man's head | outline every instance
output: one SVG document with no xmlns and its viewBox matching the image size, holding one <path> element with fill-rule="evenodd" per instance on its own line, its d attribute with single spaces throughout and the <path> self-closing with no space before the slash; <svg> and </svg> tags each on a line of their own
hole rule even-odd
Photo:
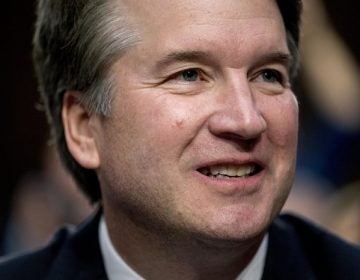
<svg viewBox="0 0 360 280">
<path fill-rule="evenodd" d="M 113 87 L 110 66 L 140 39 L 130 16 L 120 1 L 109 0 L 103 1 L 94 0 L 90 1 L 84 0 L 71 1 L 39 0 L 38 7 L 38 17 L 34 39 L 34 57 L 40 84 L 40 89 L 51 126 L 54 139 L 59 147 L 60 153 L 66 166 L 74 176 L 83 190 L 93 201 L 97 201 L 101 195 L 97 177 L 94 170 L 84 168 L 78 164 L 69 151 L 65 139 L 61 114 L 63 94 L 69 90 L 75 90 L 81 92 L 81 101 L 86 105 L 90 112 L 106 116 L 111 113 L 112 99 L 116 93 Z M 295 58 L 299 34 L 300 1 L 277 0 L 288 34 L 292 53 Z"/>
<path fill-rule="evenodd" d="M 281 209 L 292 183 L 295 166 L 297 138 L 297 103 L 290 84 L 298 37 L 299 3 L 295 1 L 256 0 L 251 2 L 238 0 L 164 1 L 44 1 L 40 2 L 39 22 L 35 40 L 35 54 L 44 98 L 63 158 L 84 190 L 95 200 L 100 197 L 100 184 L 105 212 L 116 219 L 124 216 L 141 226 L 179 232 L 191 232 L 213 238 L 243 239 L 261 233 Z"/>
</svg>

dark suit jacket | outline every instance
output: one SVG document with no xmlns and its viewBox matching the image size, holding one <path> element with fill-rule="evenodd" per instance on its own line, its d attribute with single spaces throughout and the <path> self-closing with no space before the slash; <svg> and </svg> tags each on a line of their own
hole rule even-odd
<svg viewBox="0 0 360 280">
<path fill-rule="evenodd" d="M 288 215 L 278 217 L 269 230 L 269 245 L 264 272 L 263 280 L 275 280 L 288 279 L 292 280 L 329 279 L 349 279 L 360 280 L 360 249 L 353 247 L 309 223 L 296 217 Z M 63 229 L 58 232 L 48 246 L 38 251 L 3 261 L 0 265 L 0 280 L 32 279 L 63 280 L 107 279 L 98 242 L 98 226 L 100 213 L 75 229 Z"/>
</svg>

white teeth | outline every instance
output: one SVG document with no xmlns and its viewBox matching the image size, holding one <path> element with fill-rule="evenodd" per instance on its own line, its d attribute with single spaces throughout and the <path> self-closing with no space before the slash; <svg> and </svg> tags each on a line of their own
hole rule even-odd
<svg viewBox="0 0 360 280">
<path fill-rule="evenodd" d="M 255 166 L 253 165 L 251 166 L 244 166 L 243 168 L 239 168 L 237 171 L 237 176 L 245 176 L 250 174 L 254 172 L 255 170 Z"/>
<path fill-rule="evenodd" d="M 244 177 L 249 175 L 255 171 L 256 167 L 253 163 L 252 165 L 241 165 L 243 166 L 235 165 L 226 165 L 212 166 L 201 171 L 204 174 L 209 176 L 213 176 L 218 178 L 231 177 Z"/>
<path fill-rule="evenodd" d="M 239 169 L 234 166 L 227 166 L 227 169 L 225 175 L 232 177 L 237 176 L 238 170 Z"/>
<path fill-rule="evenodd" d="M 227 169 L 226 166 L 213 166 L 211 167 L 210 168 L 210 174 L 215 176 L 216 175 L 225 174 L 227 173 Z"/>
</svg>

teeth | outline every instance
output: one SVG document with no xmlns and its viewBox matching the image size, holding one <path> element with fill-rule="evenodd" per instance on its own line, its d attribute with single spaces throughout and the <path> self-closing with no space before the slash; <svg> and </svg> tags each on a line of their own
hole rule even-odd
<svg viewBox="0 0 360 280">
<path fill-rule="evenodd" d="M 210 174 L 216 176 L 214 175 L 218 175 L 222 174 L 225 175 L 227 172 L 227 167 L 225 166 L 213 166 L 211 167 L 210 168 Z"/>
<path fill-rule="evenodd" d="M 229 165 L 223 166 L 225 165 L 216 166 L 212 166 L 208 168 L 201 170 L 201 171 L 204 175 L 211 176 L 219 178 L 230 177 L 243 177 L 248 176 L 254 172 L 256 168 L 257 167 L 253 164 L 251 165 L 244 165 L 240 166 L 236 165 Z"/>
</svg>

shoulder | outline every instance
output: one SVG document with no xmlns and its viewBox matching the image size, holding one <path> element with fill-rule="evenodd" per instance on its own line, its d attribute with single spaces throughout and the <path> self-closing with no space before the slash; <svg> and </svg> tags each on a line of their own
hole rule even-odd
<svg viewBox="0 0 360 280">
<path fill-rule="evenodd" d="M 83 223 L 76 227 L 69 227 L 61 229 L 54 237 L 46 247 L 30 253 L 5 259 L 0 259 L 0 280 L 15 279 L 35 279 L 39 280 L 44 279 L 55 279 L 59 280 L 72 279 L 106 279 L 98 239 L 98 226 L 101 214 L 100 210 L 96 215 L 90 217 Z"/>
<path fill-rule="evenodd" d="M 297 270 L 307 271 L 317 279 L 357 279 L 360 275 L 360 247 L 348 243 L 311 222 L 299 217 L 292 215 L 281 215 L 274 222 L 269 231 L 270 238 L 269 245 L 269 251 L 280 259 L 284 255 L 290 259 L 285 261 L 290 262 L 293 258 L 297 263 Z"/>
<path fill-rule="evenodd" d="M 39 249 L 35 251 L 26 253 L 19 255 L 11 255 L 6 257 L 0 258 L 0 279 L 25 279 L 31 276 L 32 279 L 44 279 L 53 263 L 55 259 L 56 259 L 64 244 L 71 234 L 70 230 L 64 228 L 57 232 L 57 233 L 49 243 L 46 247 Z"/>
<path fill-rule="evenodd" d="M 275 226 L 281 227 L 285 230 L 288 230 L 295 234 L 303 246 L 304 249 L 310 252 L 315 253 L 329 257 L 334 260 L 339 261 L 344 260 L 348 263 L 348 258 L 357 258 L 357 265 L 359 265 L 360 257 L 360 247 L 345 241 L 321 227 L 308 220 L 292 215 L 287 214 L 285 215 L 281 215 L 275 222 Z M 330 253 L 336 253 L 335 255 L 330 255 Z"/>
</svg>

